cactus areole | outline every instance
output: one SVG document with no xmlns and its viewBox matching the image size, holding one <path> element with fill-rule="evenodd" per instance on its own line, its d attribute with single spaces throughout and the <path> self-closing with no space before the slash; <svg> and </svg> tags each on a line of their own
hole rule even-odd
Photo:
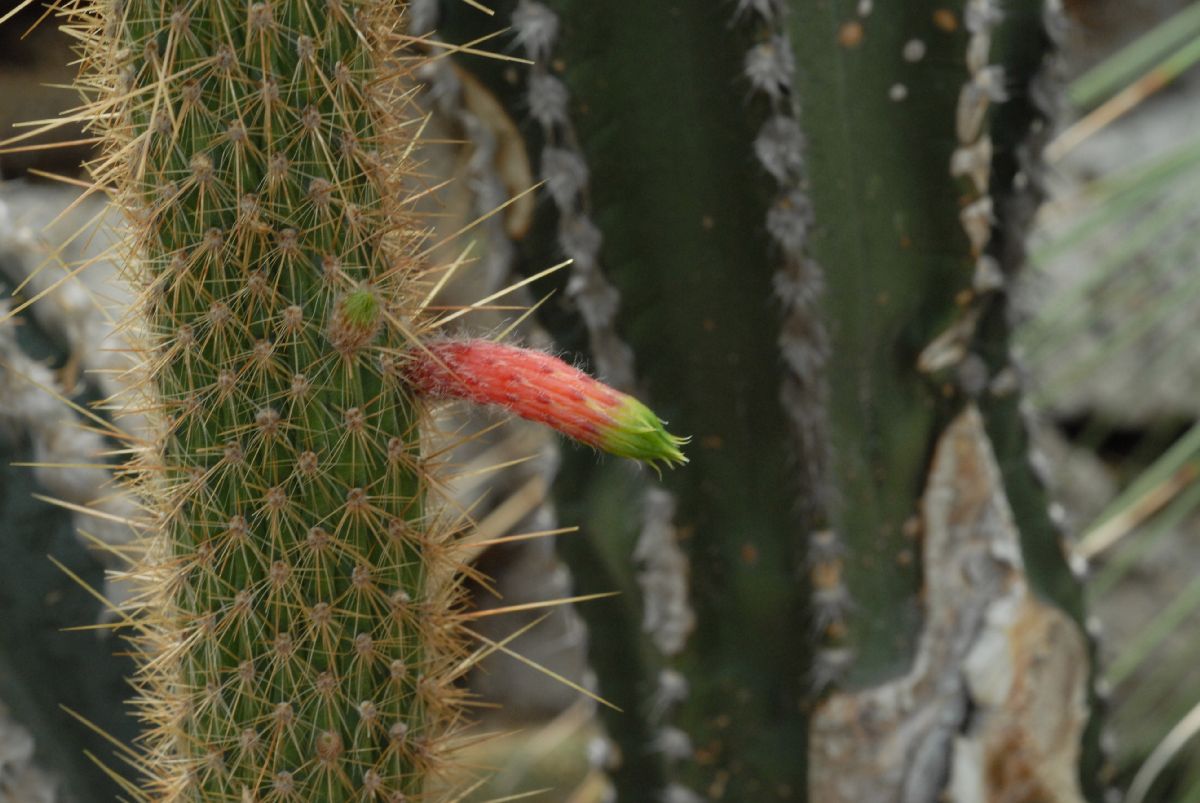
<svg viewBox="0 0 1200 803">
<path fill-rule="evenodd" d="M 420 228 L 408 217 L 409 149 L 422 114 L 411 106 L 411 73 L 423 58 L 403 35 L 405 3 L 390 0 L 277 0 L 273 2 L 126 0 L 68 0 L 62 13 L 84 49 L 80 82 L 106 146 L 91 173 L 125 211 L 128 277 L 143 295 L 128 329 L 142 339 L 143 408 L 158 413 L 159 430 L 129 467 L 154 535 L 136 572 L 144 582 L 135 645 L 141 658 L 139 710 L 148 731 L 133 761 L 142 780 L 127 790 L 139 800 L 269 801 L 433 800 L 441 794 L 426 779 L 443 768 L 459 711 L 455 681 L 467 664 L 458 634 L 455 550 L 444 548 L 457 525 L 426 513 L 427 467 L 420 453 L 423 395 L 498 403 L 600 448 L 648 461 L 681 462 L 678 444 L 645 407 L 545 355 L 487 343 L 420 342 Z"/>
</svg>

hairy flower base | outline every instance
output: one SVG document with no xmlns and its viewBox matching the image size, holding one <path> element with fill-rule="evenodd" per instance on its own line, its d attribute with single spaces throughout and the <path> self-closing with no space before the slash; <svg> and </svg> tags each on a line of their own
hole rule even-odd
<svg viewBox="0 0 1200 803">
<path fill-rule="evenodd" d="M 656 466 L 659 461 L 667 465 L 687 463 L 680 447 L 689 439 L 670 435 L 660 419 L 637 399 L 613 389 L 555 357 L 539 351 L 480 340 L 433 342 L 406 355 L 406 376 L 418 392 L 431 398 L 464 399 L 479 404 L 500 405 L 522 418 L 543 423 L 573 439 L 618 456 L 640 460 Z"/>
</svg>

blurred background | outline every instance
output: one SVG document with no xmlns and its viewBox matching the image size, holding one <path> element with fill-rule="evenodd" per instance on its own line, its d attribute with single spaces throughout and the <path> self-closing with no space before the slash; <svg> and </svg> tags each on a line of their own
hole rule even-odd
<svg viewBox="0 0 1200 803">
<path fill-rule="evenodd" d="M 1200 290 L 1200 4 L 1175 0 L 1070 0 L 1062 45 L 1065 97 L 1046 153 L 1048 194 L 1033 223 L 1026 268 L 1011 295 L 1018 311 L 1013 350 L 1023 366 L 1035 468 L 1049 489 L 1054 517 L 1069 535 L 1074 565 L 1090 564 L 1084 586 L 1089 631 L 1098 645 L 1097 703 L 1103 715 L 1104 793 L 1113 800 L 1200 803 L 1200 572 Z M 127 707 L 129 661 L 106 625 L 114 618 L 78 579 L 119 601 L 122 590 L 104 571 L 120 569 L 128 532 L 118 519 L 134 505 L 112 486 L 110 472 L 81 465 L 114 448 L 75 410 L 30 384 L 28 376 L 83 405 L 118 391 L 119 340 L 111 332 L 125 298 L 108 281 L 104 239 L 85 232 L 107 214 L 101 197 L 80 198 L 80 164 L 93 150 L 81 125 L 27 138 L 22 151 L 0 154 L 0 294 L 13 307 L 54 288 L 0 327 L 0 802 L 112 800 L 118 789 L 89 755 L 120 768 L 120 743 L 137 735 Z M 539 174 L 529 121 L 517 119 L 503 88 L 472 74 L 473 62 L 445 60 L 426 77 L 433 143 L 422 157 L 429 175 L 456 179 L 429 210 L 439 232 L 451 233 L 515 196 L 517 201 L 476 228 L 480 263 L 444 291 L 444 304 L 464 304 L 493 292 L 543 255 L 532 245 L 556 185 L 521 196 Z M 469 748 L 471 765 L 499 769 L 471 800 L 495 799 L 553 786 L 538 799 L 580 802 L 604 800 L 607 770 L 623 757 L 596 717 L 596 705 L 569 686 L 513 657 L 498 654 L 469 678 L 491 737 Z M 571 524 L 553 489 L 564 448 L 538 427 L 450 407 L 442 413 L 450 431 L 473 427 L 485 433 L 453 458 L 466 469 L 453 492 L 477 513 L 483 538 Z M 29 29 L 44 12 L 36 3 L 0 28 L 0 137 L 74 108 L 70 41 L 48 23 Z M 551 538 L 483 550 L 476 561 L 508 604 L 567 596 L 577 587 Z M 513 643 L 513 650 L 575 683 L 594 688 L 586 625 L 565 605 Z M 517 330 L 524 343 L 552 347 L 547 331 L 565 314 L 554 301 Z M 652 584 L 655 561 L 671 563 L 668 546 L 653 552 L 646 539 L 617 541 Z M 648 497 L 643 531 L 671 541 L 671 497 Z M 465 332 L 493 333 L 513 318 L 512 311 L 488 310 L 465 317 Z M 592 366 L 620 382 L 619 345 L 592 342 Z M 671 608 L 685 587 L 657 591 L 663 621 L 688 631 L 687 614 Z M 664 726 L 653 749 L 667 756 L 694 751 L 686 735 Z M 489 619 L 488 637 L 499 640 L 542 617 Z M 479 587 L 472 598 L 481 608 L 501 604 L 498 596 Z M 60 283 L 69 266 L 89 258 L 96 267 Z M 533 455 L 519 465 L 495 473 L 470 470 Z M 660 705 L 670 706 L 671 675 L 659 676 Z M 569 293 L 602 300 L 605 287 L 575 287 Z M 653 632 L 670 650 L 670 626 Z"/>
</svg>

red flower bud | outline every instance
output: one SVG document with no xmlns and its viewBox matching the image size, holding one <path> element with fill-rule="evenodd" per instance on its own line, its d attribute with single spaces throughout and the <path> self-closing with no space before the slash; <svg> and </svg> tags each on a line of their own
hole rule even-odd
<svg viewBox="0 0 1200 803">
<path fill-rule="evenodd" d="M 418 392 L 430 398 L 463 399 L 480 404 L 502 406 L 522 418 L 546 424 L 573 439 L 610 453 L 655 464 L 657 460 L 669 465 L 688 462 L 680 448 L 688 439 L 669 435 L 660 419 L 638 400 L 613 389 L 555 357 L 542 352 L 481 340 L 447 340 L 428 343 L 406 355 L 405 376 Z"/>
</svg>

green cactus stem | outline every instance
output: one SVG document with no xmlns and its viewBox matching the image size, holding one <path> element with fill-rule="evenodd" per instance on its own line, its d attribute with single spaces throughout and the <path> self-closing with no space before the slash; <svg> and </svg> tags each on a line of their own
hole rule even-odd
<svg viewBox="0 0 1200 803">
<path fill-rule="evenodd" d="M 517 0 L 498 4 L 525 55 L 536 59 L 523 98 L 551 212 L 523 246 L 532 255 L 556 248 L 576 260 L 566 294 L 577 305 L 578 320 L 552 308 L 544 318 L 562 344 L 580 349 L 585 334 L 595 362 L 635 371 L 640 393 L 696 438 L 688 470 L 666 478 L 677 499 L 670 521 L 687 556 L 695 630 L 675 653 L 654 649 L 653 614 L 663 602 L 638 587 L 645 568 L 629 560 L 643 540 L 634 499 L 640 484 L 613 467 L 568 460 L 559 483 L 560 511 L 596 537 L 563 545 L 581 591 L 623 589 L 621 601 L 587 611 L 601 692 L 640 721 L 607 720 L 624 758 L 611 772 L 620 800 L 661 799 L 798 800 L 809 794 L 808 749 L 808 715 L 826 686 L 873 687 L 907 672 L 923 634 L 921 504 L 935 443 L 972 400 L 981 409 L 1015 515 L 1029 586 L 1079 620 L 1081 596 L 1026 460 L 1005 328 L 1003 285 L 1020 264 L 1024 226 L 1038 199 L 1039 74 L 1049 45 L 1039 0 L 885 3 L 742 0 L 725 5 Z M 672 699 L 667 722 L 657 680 L 663 669 L 682 671 L 690 691 Z M 685 729 L 693 749 L 668 755 L 658 749 L 667 726 Z M 511 93 L 503 75 L 481 67 L 497 94 Z M 612 361 L 617 332 L 635 359 Z"/>
<path fill-rule="evenodd" d="M 905 670 L 920 623 L 912 516 L 929 458 L 929 444 L 967 397 L 980 396 L 1018 518 L 1031 584 L 1077 618 L 1081 616 L 1079 585 L 1063 561 L 1061 545 L 1025 458 L 1015 388 L 1003 389 L 1005 371 L 1010 377 L 1002 287 L 1022 261 L 1025 226 L 1037 203 L 1038 163 L 1030 132 L 1043 126 L 1037 79 L 1048 47 L 1040 0 L 1012 3 L 970 0 L 960 3 L 877 4 L 864 16 L 851 1 L 806 9 L 792 15 L 790 28 L 809 150 L 823 157 L 809 161 L 810 195 L 819 222 L 810 235 L 809 248 L 826 267 L 828 314 L 832 322 L 831 420 L 839 503 L 837 528 L 849 547 L 844 576 L 860 614 L 852 617 L 849 640 L 856 654 L 850 680 L 859 685 Z M 832 85 L 824 79 L 831 69 L 841 78 Z"/>
<path fill-rule="evenodd" d="M 732 5 L 680 6 L 619 0 L 604 4 L 558 0 L 515 4 L 513 23 L 530 56 L 541 47 L 547 64 L 563 65 L 545 77 L 568 86 L 579 154 L 563 153 L 573 139 L 556 123 L 540 165 L 560 216 L 555 233 L 565 253 L 595 264 L 597 253 L 588 247 L 602 231 L 602 264 L 621 301 L 615 326 L 635 352 L 640 389 L 673 423 L 694 436 L 688 468 L 664 478 L 676 500 L 662 511 L 637 477 L 590 461 L 568 459 L 558 489 L 561 515 L 588 535 L 562 545 L 580 591 L 620 588 L 622 597 L 586 610 L 601 693 L 630 713 L 605 718 L 622 758 L 610 771 L 620 800 L 691 800 L 693 795 L 756 801 L 799 799 L 804 790 L 804 692 L 812 649 L 804 576 L 805 525 L 797 511 L 787 421 L 779 403 L 778 315 L 771 305 L 777 259 L 763 226 L 775 181 L 754 162 L 752 144 L 770 109 L 738 79 L 754 34 L 732 23 Z M 587 322 L 611 313 L 611 298 L 589 263 L 573 294 Z M 570 195 L 561 205 L 554 191 L 571 187 L 583 164 L 587 199 Z M 664 734 L 686 732 L 691 750 L 666 750 Z M 603 332 L 588 331 L 594 348 L 612 339 Z M 669 537 L 646 537 L 666 527 Z M 579 343 L 574 331 L 563 342 Z"/>
<path fill-rule="evenodd" d="M 398 370 L 399 356 L 416 345 L 421 228 L 403 212 L 411 169 L 404 150 L 413 140 L 407 73 L 419 61 L 402 38 L 404 3 L 385 0 L 159 2 L 155 0 L 79 0 L 67 4 L 68 23 L 86 47 L 82 83 L 108 147 L 91 171 L 127 211 L 130 278 L 143 291 L 142 317 L 129 323 L 144 339 L 146 405 L 161 415 L 162 433 L 131 467 L 158 533 L 139 572 L 144 580 L 139 711 L 149 728 L 137 766 L 146 778 L 138 799 L 338 801 L 430 799 L 425 778 L 442 769 L 460 694 L 452 685 L 460 657 L 454 617 L 453 551 L 442 547 L 451 529 L 426 513 L 427 469 L 419 453 L 423 410 Z"/>
</svg>

